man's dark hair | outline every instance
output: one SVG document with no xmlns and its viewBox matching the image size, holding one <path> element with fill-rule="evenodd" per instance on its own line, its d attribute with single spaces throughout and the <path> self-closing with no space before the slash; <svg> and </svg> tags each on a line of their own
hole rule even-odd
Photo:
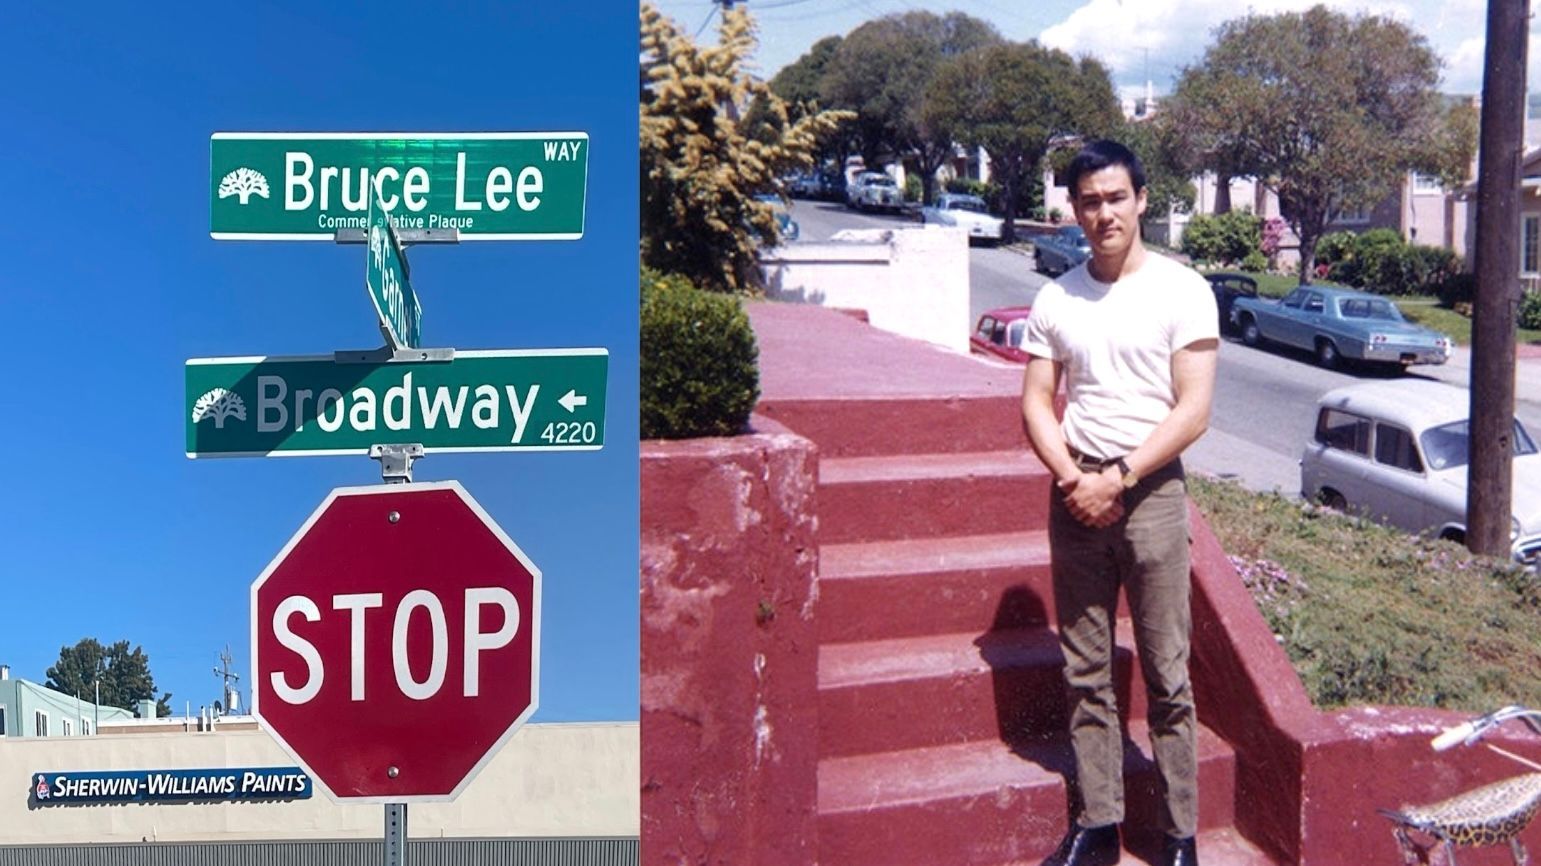
<svg viewBox="0 0 1541 866">
<path fill-rule="evenodd" d="M 1088 143 L 1074 156 L 1066 170 L 1066 184 L 1072 199 L 1078 196 L 1078 184 L 1082 177 L 1112 166 L 1123 166 L 1129 174 L 1134 192 L 1138 193 L 1146 185 L 1146 175 L 1142 164 L 1137 155 L 1121 143 L 1106 138 Z"/>
</svg>

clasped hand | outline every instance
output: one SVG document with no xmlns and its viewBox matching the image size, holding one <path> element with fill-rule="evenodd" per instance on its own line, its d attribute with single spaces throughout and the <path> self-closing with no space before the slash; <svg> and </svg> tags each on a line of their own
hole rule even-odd
<svg viewBox="0 0 1541 866">
<path fill-rule="evenodd" d="M 1072 478 L 1058 481 L 1057 486 L 1064 495 L 1067 508 L 1076 519 L 1091 528 L 1105 528 L 1115 523 L 1123 517 L 1124 507 L 1122 499 L 1123 488 L 1122 479 L 1106 471 L 1095 473 L 1083 472 Z"/>
</svg>

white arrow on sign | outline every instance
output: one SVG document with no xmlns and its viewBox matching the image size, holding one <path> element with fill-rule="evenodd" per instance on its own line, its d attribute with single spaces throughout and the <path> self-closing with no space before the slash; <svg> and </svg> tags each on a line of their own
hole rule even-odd
<svg viewBox="0 0 1541 866">
<path fill-rule="evenodd" d="M 570 413 L 574 412 L 577 407 L 586 406 L 588 402 L 588 397 L 576 394 L 575 389 L 571 389 L 558 400 L 559 404 Z"/>
</svg>

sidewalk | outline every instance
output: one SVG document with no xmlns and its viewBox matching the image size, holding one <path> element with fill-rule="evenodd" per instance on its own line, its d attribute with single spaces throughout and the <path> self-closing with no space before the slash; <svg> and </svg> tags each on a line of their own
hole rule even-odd
<svg viewBox="0 0 1541 866">
<path fill-rule="evenodd" d="M 1531 344 L 1520 344 L 1516 350 L 1516 402 L 1531 405 L 1541 411 L 1541 345 Z M 1471 365 L 1471 349 L 1466 346 L 1457 346 L 1447 364 L 1436 366 L 1418 366 L 1413 368 L 1413 373 L 1420 373 L 1445 382 L 1462 387 L 1470 387 Z"/>
</svg>

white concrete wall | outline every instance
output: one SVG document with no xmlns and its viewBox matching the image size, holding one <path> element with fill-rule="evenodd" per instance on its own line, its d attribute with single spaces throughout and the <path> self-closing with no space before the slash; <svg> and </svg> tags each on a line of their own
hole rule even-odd
<svg viewBox="0 0 1541 866">
<path fill-rule="evenodd" d="M 934 226 L 899 229 L 846 230 L 826 242 L 800 242 L 765 251 L 761 257 L 769 299 L 817 304 L 833 308 L 865 310 L 871 325 L 967 354 L 970 348 L 968 240 L 964 230 Z"/>
<path fill-rule="evenodd" d="M 339 805 L 318 790 L 311 799 L 281 802 L 32 806 L 28 795 L 36 772 L 289 766 L 295 763 L 261 730 L 211 733 L 166 733 L 42 739 L 0 739 L 0 846 L 97 842 L 291 840 L 381 837 L 384 808 L 379 804 Z M 640 833 L 640 743 L 638 723 L 529 724 L 520 730 L 453 803 L 413 805 L 409 809 L 409 834 L 413 837 L 637 837 Z"/>
</svg>

